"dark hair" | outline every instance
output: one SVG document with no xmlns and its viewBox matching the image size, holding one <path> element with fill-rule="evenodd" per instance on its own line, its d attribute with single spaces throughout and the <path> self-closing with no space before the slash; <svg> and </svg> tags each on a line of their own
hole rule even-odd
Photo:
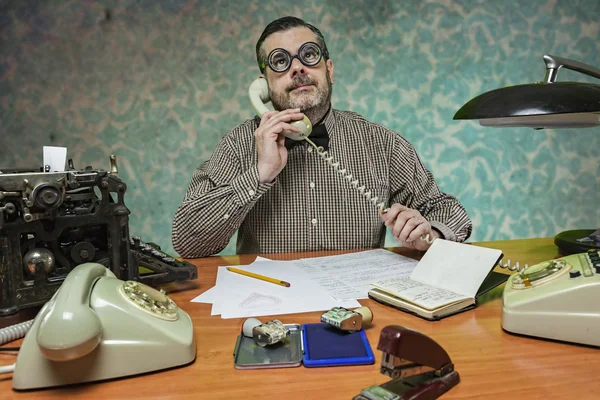
<svg viewBox="0 0 600 400">
<path fill-rule="evenodd" d="M 287 16 L 276 20 L 270 23 L 266 26 L 256 44 L 256 56 L 259 67 L 264 74 L 264 70 L 261 66 L 266 58 L 267 56 L 262 49 L 262 45 L 266 38 L 272 34 L 298 27 L 304 27 L 310 29 L 317 36 L 316 43 L 322 48 L 324 59 L 329 59 L 329 53 L 323 36 L 319 29 L 312 25 L 307 23 L 298 17 Z"/>
</svg>

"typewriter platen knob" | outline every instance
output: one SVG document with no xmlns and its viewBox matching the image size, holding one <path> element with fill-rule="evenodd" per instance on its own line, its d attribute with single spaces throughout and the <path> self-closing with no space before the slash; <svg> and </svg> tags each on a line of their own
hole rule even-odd
<svg viewBox="0 0 600 400">
<path fill-rule="evenodd" d="M 61 189 L 55 186 L 48 184 L 44 183 L 36 186 L 33 191 L 32 196 L 35 204 L 45 209 L 50 209 L 54 208 L 58 206 L 62 203 L 63 199 L 62 193 Z"/>
<path fill-rule="evenodd" d="M 34 275 L 36 270 L 36 266 L 39 265 L 43 268 L 46 273 L 52 271 L 55 265 L 55 257 L 53 253 L 49 250 L 44 248 L 36 248 L 27 252 L 23 258 L 23 263 L 25 270 Z"/>
</svg>

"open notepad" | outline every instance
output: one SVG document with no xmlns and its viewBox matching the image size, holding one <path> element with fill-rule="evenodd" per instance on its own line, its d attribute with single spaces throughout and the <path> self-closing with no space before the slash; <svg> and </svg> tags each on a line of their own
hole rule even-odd
<svg viewBox="0 0 600 400">
<path fill-rule="evenodd" d="M 491 271 L 503 256 L 501 250 L 479 247 L 440 239 L 436 239 L 415 268 L 409 277 L 390 278 L 378 281 L 372 284 L 372 288 L 369 292 L 369 297 L 380 302 L 414 314 L 429 320 L 437 320 L 476 307 L 478 296 L 506 281 L 508 275 L 496 273 Z"/>
</svg>

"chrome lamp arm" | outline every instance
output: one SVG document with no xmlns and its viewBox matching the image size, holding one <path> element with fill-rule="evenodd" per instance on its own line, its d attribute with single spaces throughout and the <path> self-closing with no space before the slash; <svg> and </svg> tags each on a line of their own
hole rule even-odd
<svg viewBox="0 0 600 400">
<path fill-rule="evenodd" d="M 550 55 L 544 55 L 543 57 L 546 67 L 545 83 L 554 83 L 556 80 L 558 72 L 562 67 L 572 70 L 600 79 L 600 69 L 594 67 L 587 64 L 572 60 Z"/>
</svg>

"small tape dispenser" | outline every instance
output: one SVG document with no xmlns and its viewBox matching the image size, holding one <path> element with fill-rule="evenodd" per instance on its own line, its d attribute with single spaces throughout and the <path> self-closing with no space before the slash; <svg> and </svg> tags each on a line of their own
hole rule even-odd
<svg viewBox="0 0 600 400">
<path fill-rule="evenodd" d="M 458 372 L 454 370 L 454 365 L 446 351 L 434 340 L 416 331 L 400 326 L 386 326 L 381 333 L 377 349 L 382 351 L 381 367 L 380 372 L 385 375 L 389 376 L 393 379 L 379 386 L 372 386 L 361 391 L 353 400 L 428 400 L 437 398 L 459 383 L 460 379 Z"/>
<path fill-rule="evenodd" d="M 367 307 L 362 307 L 352 310 L 341 307 L 333 307 L 332 309 L 326 312 L 321 315 L 321 322 L 329 325 L 341 330 L 352 332 L 360 330 L 366 325 L 372 322 L 373 318 L 372 311 Z"/>
<path fill-rule="evenodd" d="M 249 318 L 243 323 L 242 332 L 244 336 L 251 338 L 260 346 L 263 347 L 283 341 L 290 333 L 289 329 L 278 320 L 273 320 L 263 324 L 261 321 L 255 318 Z"/>
</svg>

